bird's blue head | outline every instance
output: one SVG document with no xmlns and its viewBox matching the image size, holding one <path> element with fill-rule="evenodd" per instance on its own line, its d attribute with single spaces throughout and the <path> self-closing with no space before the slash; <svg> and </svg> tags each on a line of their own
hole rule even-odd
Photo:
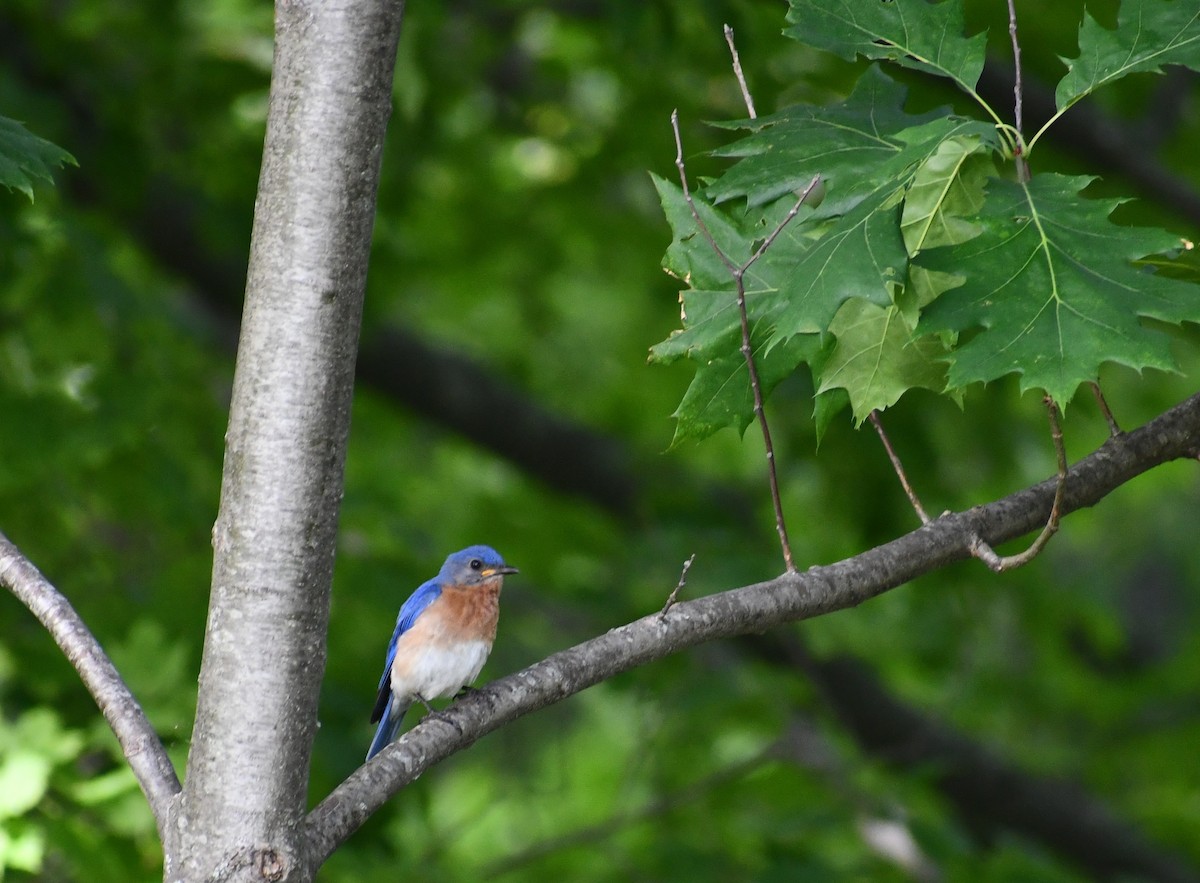
<svg viewBox="0 0 1200 883">
<path fill-rule="evenodd" d="M 517 569 L 506 564 L 500 554 L 494 549 L 485 545 L 474 545 L 454 553 L 447 558 L 439 573 L 438 580 L 451 585 L 470 586 L 477 585 L 487 580 L 517 573 Z"/>
</svg>

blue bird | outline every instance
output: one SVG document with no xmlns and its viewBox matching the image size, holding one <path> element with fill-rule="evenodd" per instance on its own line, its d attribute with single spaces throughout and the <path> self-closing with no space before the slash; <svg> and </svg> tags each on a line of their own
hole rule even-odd
<svg viewBox="0 0 1200 883">
<path fill-rule="evenodd" d="M 475 545 L 449 555 L 436 577 L 424 583 L 402 604 L 388 649 L 378 694 L 370 721 L 379 724 L 367 755 L 367 761 L 397 737 L 404 716 L 414 700 L 432 712 L 428 699 L 452 696 L 477 678 L 491 650 L 497 630 L 499 597 L 505 575 L 518 573 L 517 569 L 506 564 L 498 552 L 487 545 Z"/>
</svg>

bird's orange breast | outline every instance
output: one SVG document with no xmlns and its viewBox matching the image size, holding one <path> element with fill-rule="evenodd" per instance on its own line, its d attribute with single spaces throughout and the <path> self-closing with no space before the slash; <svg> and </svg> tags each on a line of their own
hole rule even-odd
<svg viewBox="0 0 1200 883">
<path fill-rule="evenodd" d="M 476 587 L 466 588 L 454 586 L 443 586 L 441 596 L 420 616 L 417 626 L 427 619 L 431 620 L 425 625 L 431 629 L 430 637 L 437 643 L 450 644 L 469 641 L 483 641 L 490 645 L 494 640 L 497 629 L 501 579 L 487 581 Z"/>
</svg>

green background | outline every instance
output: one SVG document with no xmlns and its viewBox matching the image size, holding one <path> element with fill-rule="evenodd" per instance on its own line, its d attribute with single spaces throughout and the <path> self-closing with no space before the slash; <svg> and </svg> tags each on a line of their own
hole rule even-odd
<svg viewBox="0 0 1200 883">
<path fill-rule="evenodd" d="M 367 719 L 397 606 L 454 548 L 487 541 L 522 571 L 506 585 L 500 635 L 483 679 L 510 673 L 555 651 L 660 607 L 691 553 L 688 596 L 767 579 L 781 570 L 757 430 L 669 447 L 689 368 L 646 366 L 647 349 L 678 326 L 677 284 L 658 268 L 671 237 L 648 173 L 674 178 L 670 111 L 678 107 L 692 176 L 715 175 L 724 161 L 703 155 L 729 136 L 702 123 L 745 115 L 720 28 L 732 24 L 759 111 L 842 98 L 861 69 L 785 39 L 783 4 L 664 1 L 648 3 L 411 2 L 406 12 L 370 271 L 312 786 L 314 804 L 359 764 L 372 733 Z M 1159 850 L 1200 868 L 1200 729 L 1195 464 L 1164 466 L 1068 521 L 1045 555 L 1023 571 L 996 576 L 977 563 L 960 564 L 854 609 L 760 638 L 717 643 L 622 676 L 500 731 L 402 791 L 324 867 L 321 880 L 913 879 L 863 844 L 866 820 L 902 822 L 947 880 L 1090 880 L 1046 842 L 992 828 L 937 788 L 938 763 L 899 767 L 844 727 L 820 681 L 781 661 L 777 648 L 800 640 L 819 664 L 857 658 L 891 696 L 1025 771 L 1082 787 Z M 271 50 L 270 7 L 250 2 L 126 4 L 13 0 L 0 9 L 0 110 L 78 158 L 35 196 L 0 192 L 0 527 L 74 603 L 128 679 L 182 771 L 193 713 L 236 330 L 264 122 Z M 149 813 L 87 693 L 33 617 L 8 596 L 0 598 L 0 863 L 14 880 L 155 880 L 162 861 Z M 1187 234 L 1198 226 L 1200 92 L 1186 74 L 1132 76 L 1072 113 L 1038 154 L 1039 169 L 1104 175 L 1100 192 L 1142 197 L 1118 215 Z M 816 445 L 809 378 L 787 379 L 768 403 L 793 546 L 801 566 L 845 558 L 917 526 L 873 432 L 855 432 L 844 413 Z M 1040 400 L 1010 380 L 972 389 L 962 410 L 928 392 L 909 393 L 884 419 L 929 510 L 970 507 L 1050 475 L 1054 463 Z M 1197 330 L 1171 332 L 1183 376 L 1109 368 L 1102 379 L 1121 425 L 1134 427 L 1194 391 Z M 1021 5 L 1026 77 L 1044 89 L 1062 74 L 1056 55 L 1074 55 L 1080 3 Z M 1065 415 L 1068 455 L 1078 459 L 1102 442 L 1107 429 L 1083 396 Z M 1008 52 L 1004 3 L 968 3 L 968 28 L 990 27 L 998 73 Z M 954 100 L 948 88 L 906 73 L 916 111 Z M 1114 132 L 1107 154 L 1087 140 L 1097 118 Z M 1115 3 L 1091 8 L 1111 24 Z"/>
</svg>

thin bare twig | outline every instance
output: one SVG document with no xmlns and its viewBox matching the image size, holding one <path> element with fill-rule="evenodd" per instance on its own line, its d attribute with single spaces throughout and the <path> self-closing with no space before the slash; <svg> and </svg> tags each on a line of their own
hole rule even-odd
<svg viewBox="0 0 1200 883">
<path fill-rule="evenodd" d="M 914 489 L 908 480 L 905 470 L 886 433 L 876 410 L 872 410 L 868 417 L 880 438 L 904 491 L 917 514 L 923 524 L 928 524 L 931 520 L 924 509 Z"/>
<path fill-rule="evenodd" d="M 1059 528 L 1061 508 L 1068 471 L 1068 467 L 1058 407 L 1053 400 L 1047 395 L 1044 399 L 1057 460 L 1057 482 L 1049 517 L 1041 532 L 1028 549 L 1021 553 L 1010 556 L 1000 556 L 978 535 L 972 537 L 969 546 L 971 553 L 996 573 L 1026 565 L 1041 552 Z"/>
<path fill-rule="evenodd" d="M 734 40 L 734 30 L 726 23 L 724 29 L 724 35 L 732 56 L 732 63 L 735 76 L 739 85 L 748 114 L 751 119 L 757 119 L 755 107 L 740 63 L 740 58 Z"/>
<path fill-rule="evenodd" d="M 682 144 L 678 120 L 678 110 L 674 109 L 671 116 L 671 123 L 677 149 L 675 164 L 680 176 L 682 189 L 692 215 L 702 235 L 721 261 L 736 279 L 741 272 L 741 268 L 732 261 L 718 244 L 696 208 L 687 181 Z"/>
<path fill-rule="evenodd" d="M 676 586 L 672 591 L 660 613 L 660 616 L 664 616 L 675 603 L 680 592 L 686 585 L 687 575 L 696 557 L 695 552 L 683 564 L 680 576 Z"/>
<path fill-rule="evenodd" d="M 677 150 L 675 163 L 679 173 L 684 197 L 703 237 L 729 271 L 735 283 L 742 339 L 741 351 L 747 366 L 753 396 L 754 410 L 763 437 L 768 465 L 768 477 L 777 528 L 786 570 L 790 573 L 796 570 L 788 536 L 779 489 L 773 444 L 764 408 L 762 388 L 756 364 L 753 358 L 744 279 L 745 273 L 758 261 L 796 215 L 820 182 L 820 176 L 814 176 L 785 217 L 743 264 L 737 266 L 718 244 L 700 215 L 688 185 L 677 110 L 670 116 Z"/>
<path fill-rule="evenodd" d="M 1014 54 L 1014 115 L 1015 133 L 1014 156 L 1019 182 L 1027 182 L 1030 178 L 1030 172 L 1026 155 L 1023 128 L 1023 94 L 1020 44 L 1018 39 L 1015 0 L 1008 0 L 1009 22 L 1009 31 Z"/>
<path fill-rule="evenodd" d="M 1118 435 L 1121 431 L 1098 383 L 1096 382 L 1089 382 L 1098 406 L 1108 425 L 1111 437 Z"/>
<path fill-rule="evenodd" d="M 113 664 L 72 606 L 5 535 L 0 532 L 0 584 L 9 589 L 41 622 L 75 668 L 111 727 L 150 805 L 161 837 L 165 836 L 169 810 L 174 797 L 181 792 L 179 779 L 159 737 Z"/>
</svg>

